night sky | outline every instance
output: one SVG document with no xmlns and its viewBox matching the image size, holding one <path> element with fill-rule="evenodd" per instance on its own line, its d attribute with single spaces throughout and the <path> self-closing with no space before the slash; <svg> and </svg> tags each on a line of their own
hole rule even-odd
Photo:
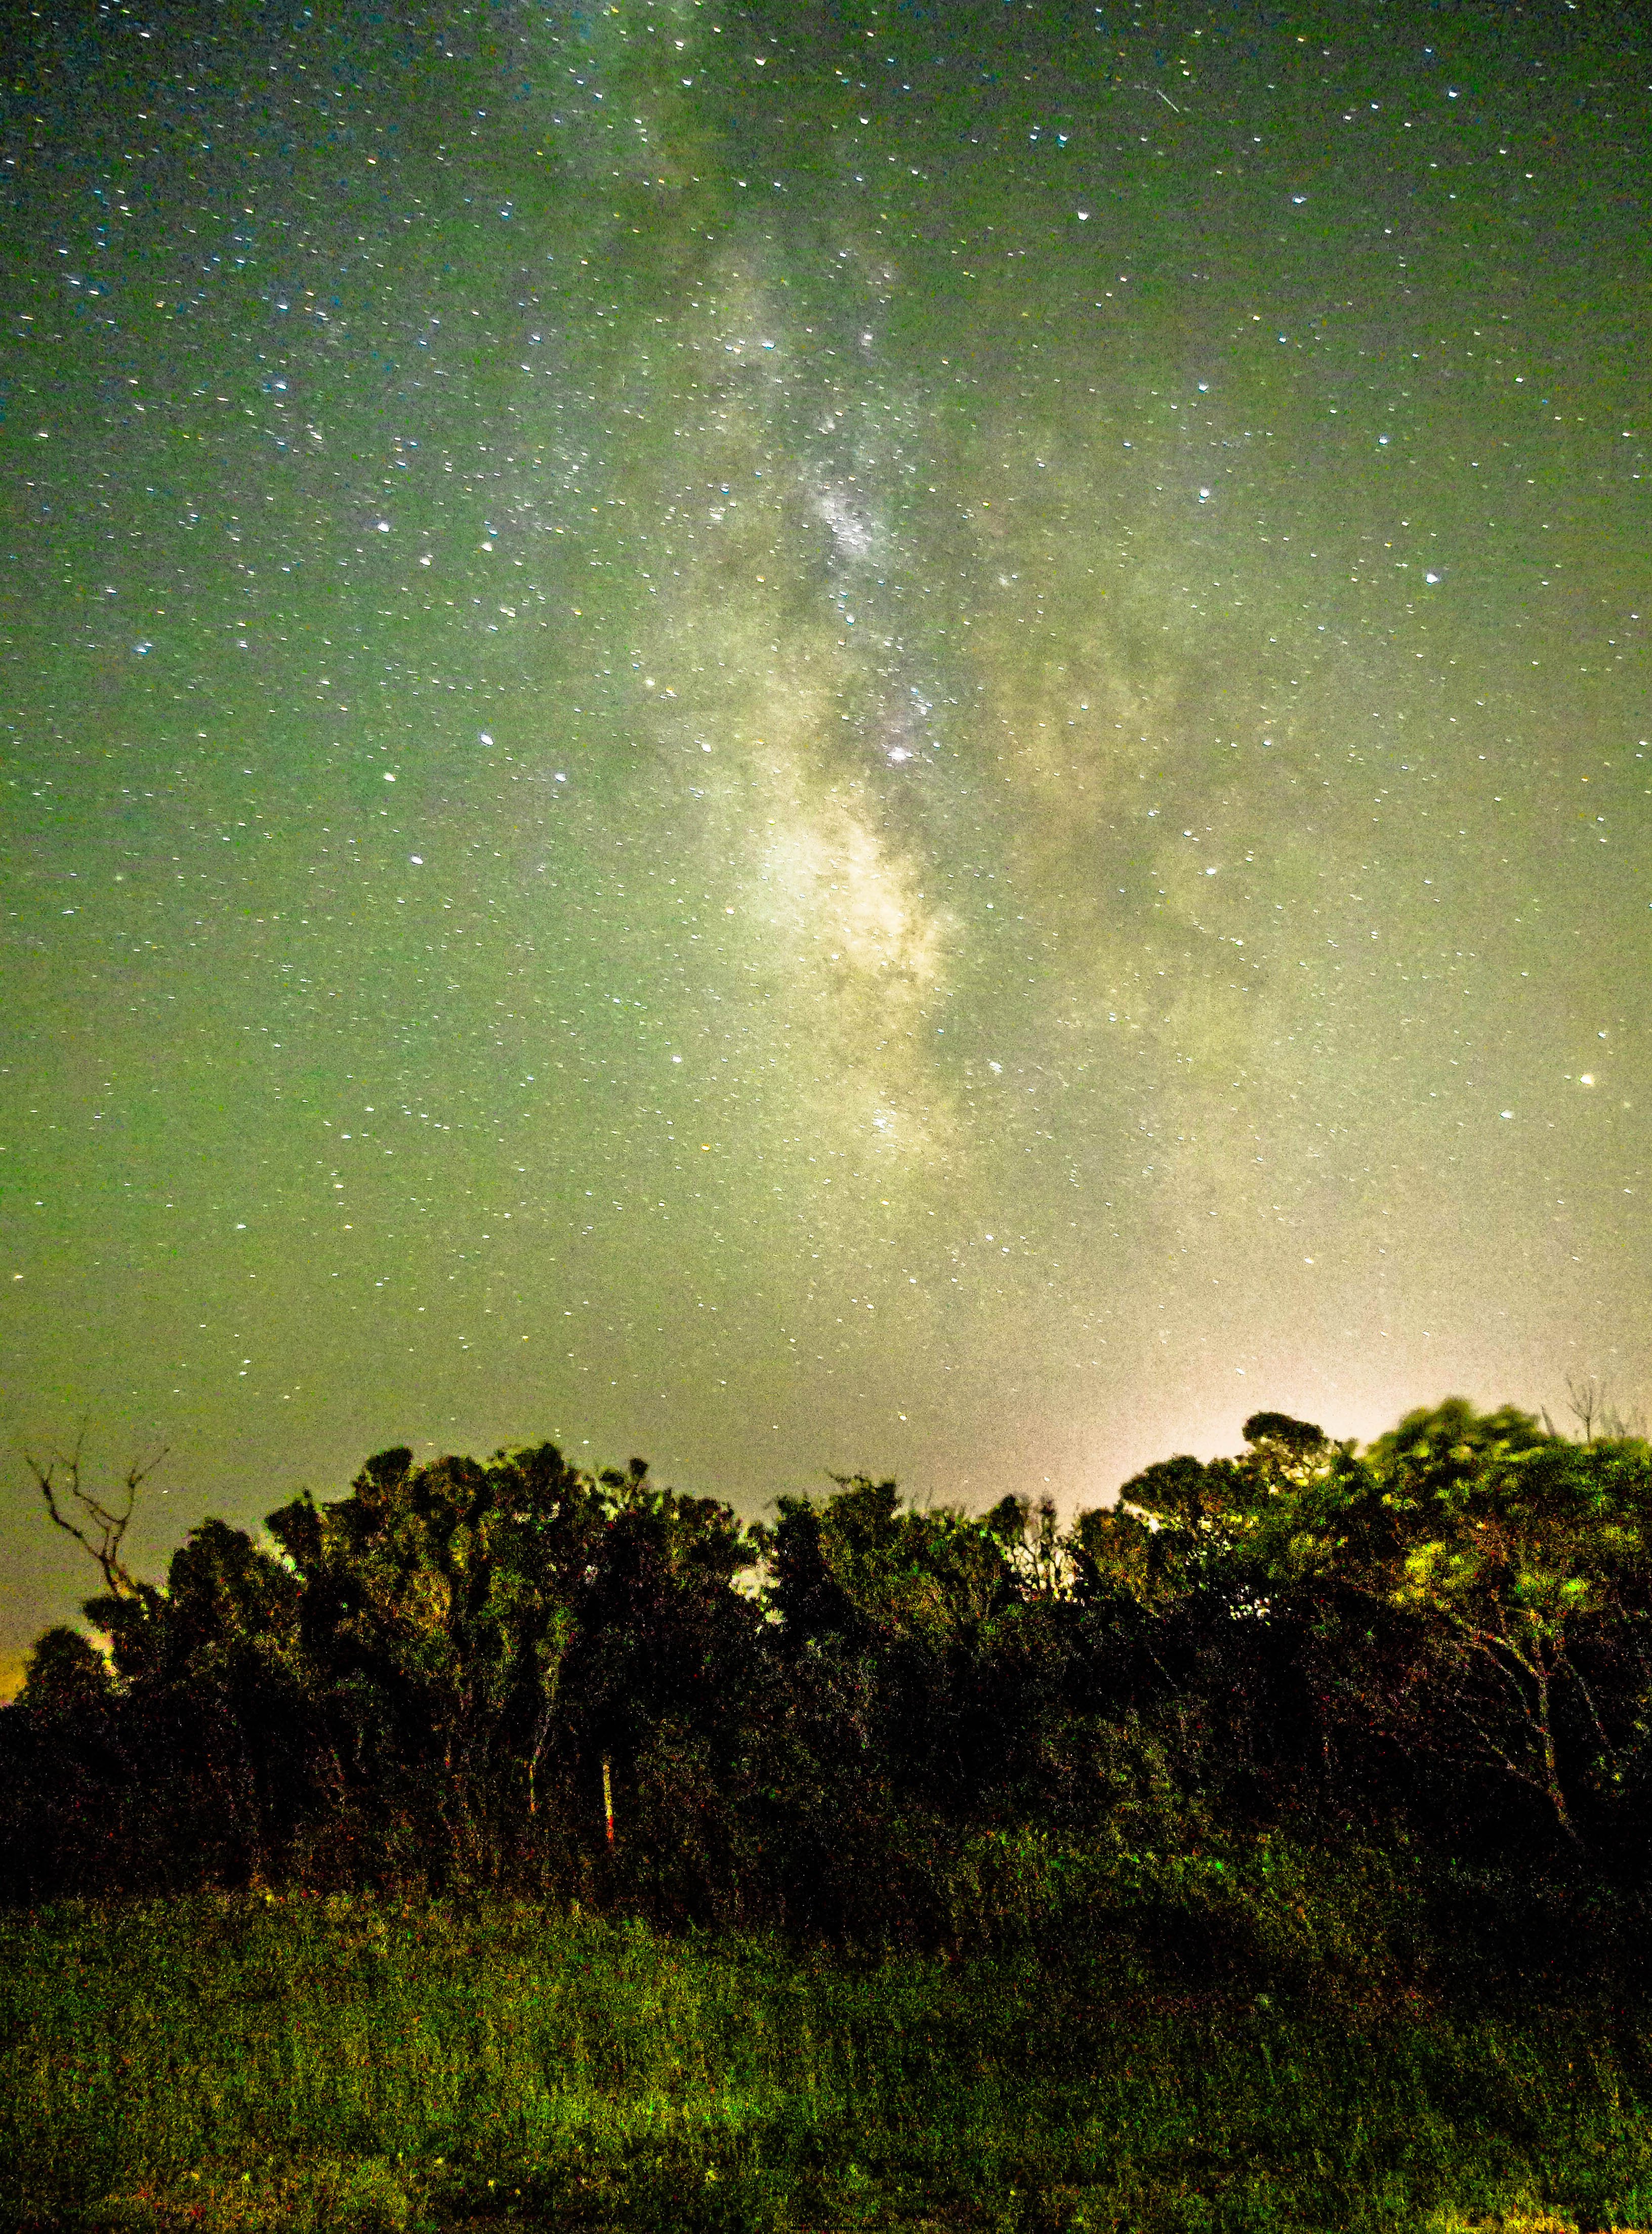
<svg viewBox="0 0 1652 2234">
<path fill-rule="evenodd" d="M 9 12 L 0 212 L 0 796 L 5 865 L 0 1061 L 1 1682 L 96 1578 L 45 1521 L 21 1458 L 85 1435 L 96 1480 L 167 1443 L 130 1542 L 148 1574 L 206 1512 L 249 1526 L 303 1484 L 337 1496 L 371 1450 L 474 1451 L 549 1436 L 588 1466 L 646 1455 L 658 1477 L 743 1510 L 859 1469 L 974 1506 L 1015 1490 L 1094 1505 L 1152 1459 L 1236 1448 L 1250 1411 L 1280 1408 L 1361 1440 L 1448 1392 L 1564 1411 L 1567 1376 L 1596 1375 L 1628 1409 L 1652 1395 L 1652 783 L 1648 44 L 1618 5 L 1051 6 L 213 5 Z"/>
</svg>

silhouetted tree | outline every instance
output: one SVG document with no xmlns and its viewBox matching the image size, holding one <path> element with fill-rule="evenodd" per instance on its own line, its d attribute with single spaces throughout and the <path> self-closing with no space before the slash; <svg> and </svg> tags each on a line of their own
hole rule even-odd
<svg viewBox="0 0 1652 2234">
<path fill-rule="evenodd" d="M 1164 1460 L 1063 1530 L 1053 1503 L 1005 1496 L 983 1515 L 904 1507 L 894 1481 L 836 1476 L 827 1497 L 782 1496 L 772 1525 L 745 1527 L 728 1505 L 657 1487 L 643 1460 L 592 1475 L 547 1445 L 417 1465 L 406 1447 L 369 1457 L 342 1499 L 300 1495 L 268 1518 L 275 1553 L 219 1519 L 193 1530 L 157 1586 L 132 1574 L 121 1551 L 147 1461 L 106 1498 L 82 1480 L 80 1451 L 33 1467 L 49 1519 L 82 1544 L 106 1588 L 84 1605 L 108 1653 L 62 1626 L 37 1641 L 17 1705 L 0 1715 L 0 1888 L 7 1898 L 258 1881 L 514 1883 L 711 1923 L 774 1923 L 870 1943 L 945 1941 L 1005 1892 L 983 1854 L 1155 1851 L 1284 1826 L 1309 1840 L 1404 1832 L 1417 1850 L 1502 1867 L 1517 1853 L 1633 1878 L 1652 1856 L 1652 1450 L 1639 1438 L 1595 1434 L 1580 1446 L 1512 1407 L 1484 1415 L 1456 1398 L 1409 1415 L 1362 1453 L 1283 1413 L 1253 1414 L 1238 1458 Z"/>
</svg>

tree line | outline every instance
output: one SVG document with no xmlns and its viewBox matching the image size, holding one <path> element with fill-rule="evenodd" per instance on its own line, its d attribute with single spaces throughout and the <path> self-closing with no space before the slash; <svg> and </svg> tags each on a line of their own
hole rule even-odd
<svg viewBox="0 0 1652 2234">
<path fill-rule="evenodd" d="M 1652 1746 L 1652 1447 L 1623 1432 L 1572 1440 L 1529 1413 L 1452 1401 L 1409 1415 L 1363 1451 L 1283 1414 L 1254 1414 L 1236 1459 L 1170 1458 L 1063 1528 L 1053 1504 L 1007 1497 L 985 1514 L 904 1506 L 894 1481 L 835 1477 L 830 1495 L 780 1497 L 773 1522 L 743 1523 L 727 1504 L 656 1487 L 643 1460 L 592 1474 L 549 1445 L 419 1465 L 404 1447 L 369 1458 L 343 1499 L 300 1497 L 268 1516 L 268 1545 L 218 1519 L 193 1529 L 158 1586 L 130 1574 L 121 1552 L 142 1469 L 118 1506 L 93 1495 L 73 1459 L 34 1469 L 47 1512 L 98 1560 L 103 1587 L 82 1609 L 108 1653 L 68 1626 L 39 1637 L 17 1702 L 0 1714 L 0 1899 L 229 1886 L 506 1888 L 712 1924 L 767 1925 L 859 1941 L 934 1943 L 956 1927 L 960 1889 L 1011 1836 L 1099 1856 L 1206 1852 L 1257 1832 L 1401 1845 L 1474 1866 L 1566 1868 L 1627 1885 L 1646 1877 Z"/>
</svg>

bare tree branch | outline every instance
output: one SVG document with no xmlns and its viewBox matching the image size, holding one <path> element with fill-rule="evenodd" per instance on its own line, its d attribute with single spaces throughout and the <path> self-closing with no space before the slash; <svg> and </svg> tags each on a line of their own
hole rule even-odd
<svg viewBox="0 0 1652 2234">
<path fill-rule="evenodd" d="M 1646 1437 L 1648 1422 L 1644 1410 L 1625 1412 L 1611 1394 L 1610 1384 L 1593 1375 L 1579 1380 L 1568 1375 L 1569 1408 L 1583 1427 L 1583 1439 L 1586 1444 L 1598 1438 L 1616 1440 Z"/>
<path fill-rule="evenodd" d="M 1569 1397 L 1568 1408 L 1581 1425 L 1584 1444 L 1592 1443 L 1595 1426 L 1603 1409 L 1603 1389 L 1593 1375 L 1578 1379 L 1569 1374 L 1567 1377 Z"/>
<path fill-rule="evenodd" d="M 160 1447 L 147 1459 L 130 1461 L 123 1478 L 124 1502 L 118 1511 L 101 1502 L 82 1482 L 82 1465 L 86 1433 L 84 1422 L 70 1453 L 53 1454 L 44 1464 L 25 1451 L 23 1457 L 39 1488 L 52 1523 L 75 1538 L 99 1566 L 111 1596 L 136 1598 L 142 1595 L 141 1586 L 125 1566 L 120 1556 L 122 1541 L 134 1513 L 139 1488 L 168 1454 L 167 1447 Z M 67 1516 L 58 1499 L 64 1494 L 79 1506 L 87 1521 L 100 1532 L 95 1544 L 87 1528 Z"/>
</svg>

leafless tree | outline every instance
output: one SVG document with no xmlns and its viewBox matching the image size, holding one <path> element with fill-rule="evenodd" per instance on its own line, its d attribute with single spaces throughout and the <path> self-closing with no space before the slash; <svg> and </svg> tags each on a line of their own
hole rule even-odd
<svg viewBox="0 0 1652 2234">
<path fill-rule="evenodd" d="M 1575 1377 L 1569 1374 L 1567 1377 L 1569 1397 L 1568 1408 L 1579 1423 L 1585 1445 L 1593 1441 L 1596 1424 L 1603 1411 L 1603 1394 L 1601 1385 L 1595 1376 Z"/>
<path fill-rule="evenodd" d="M 1610 1440 L 1648 1439 L 1649 1425 L 1645 1410 L 1639 1408 L 1626 1413 L 1614 1401 L 1609 1401 L 1603 1408 L 1601 1417 L 1601 1434 Z"/>
<path fill-rule="evenodd" d="M 1610 1395 L 1608 1385 L 1594 1375 L 1576 1379 L 1568 1375 L 1569 1408 L 1581 1426 L 1585 1444 L 1599 1438 L 1612 1440 L 1646 1437 L 1647 1420 L 1643 1411 L 1625 1413 Z"/>
<path fill-rule="evenodd" d="M 70 1453 L 55 1454 L 43 1463 L 25 1451 L 23 1458 L 42 1494 L 52 1522 L 79 1542 L 100 1567 L 110 1596 L 135 1598 L 142 1596 L 141 1587 L 121 1559 L 121 1545 L 134 1510 L 139 1489 L 167 1455 L 167 1447 L 160 1447 L 146 1459 L 132 1460 L 123 1478 L 124 1498 L 118 1509 L 105 1504 L 83 1484 L 82 1474 L 86 1432 L 84 1424 Z M 60 1499 L 72 1499 L 81 1509 L 84 1524 L 67 1516 Z M 88 1530 L 99 1532 L 96 1543 Z"/>
</svg>

